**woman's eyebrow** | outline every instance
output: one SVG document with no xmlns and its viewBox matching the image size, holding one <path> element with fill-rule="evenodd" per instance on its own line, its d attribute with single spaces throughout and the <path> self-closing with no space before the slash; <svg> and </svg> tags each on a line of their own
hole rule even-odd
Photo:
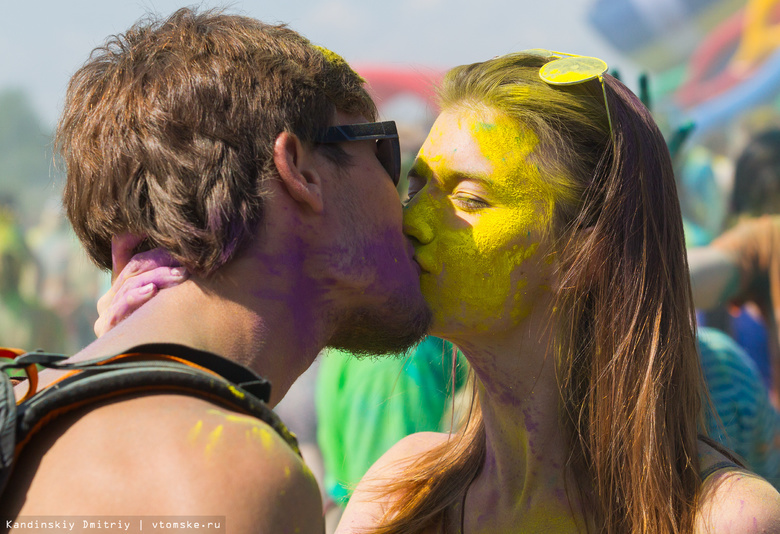
<svg viewBox="0 0 780 534">
<path fill-rule="evenodd" d="M 478 182 L 489 188 L 491 184 L 488 173 L 473 172 L 455 169 L 450 169 L 442 168 L 437 176 L 442 182 L 446 182 L 454 180 L 462 181 L 467 180 Z M 409 171 L 409 175 L 429 181 L 434 177 L 434 172 L 424 159 L 418 157 Z"/>
<path fill-rule="evenodd" d="M 493 189 L 494 183 L 492 180 L 488 179 L 488 175 L 483 173 L 465 172 L 454 172 L 452 174 L 453 178 L 457 178 L 459 182 L 460 181 L 470 181 L 475 182 L 479 184 L 488 189 Z"/>
<path fill-rule="evenodd" d="M 490 179 L 489 174 L 474 171 L 456 170 L 436 176 L 445 187 L 454 189 L 458 184 L 465 183 L 472 183 L 481 188 L 485 193 L 494 194 L 498 193 L 501 189 L 496 187 L 495 181 Z"/>
</svg>

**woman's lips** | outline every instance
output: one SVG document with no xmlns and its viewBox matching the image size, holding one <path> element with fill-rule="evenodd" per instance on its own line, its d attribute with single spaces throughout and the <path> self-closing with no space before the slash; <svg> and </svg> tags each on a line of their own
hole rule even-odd
<svg viewBox="0 0 780 534">
<path fill-rule="evenodd" d="M 430 272 L 422 265 L 420 264 L 416 256 L 413 256 L 412 259 L 413 263 L 416 265 L 420 272 L 420 274 L 426 273 Z"/>
<path fill-rule="evenodd" d="M 421 266 L 419 264 L 415 258 L 412 258 L 412 262 L 417 270 L 418 272 L 418 276 L 422 274 L 423 271 Z"/>
</svg>

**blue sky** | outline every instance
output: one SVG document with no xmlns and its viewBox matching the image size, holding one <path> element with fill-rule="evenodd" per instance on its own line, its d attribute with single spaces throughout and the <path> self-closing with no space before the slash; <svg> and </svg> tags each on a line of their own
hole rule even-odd
<svg viewBox="0 0 780 534">
<path fill-rule="evenodd" d="M 229 10 L 272 22 L 284 22 L 316 43 L 330 48 L 356 64 L 375 63 L 444 68 L 526 48 L 547 48 L 599 56 L 631 76 L 633 66 L 597 34 L 587 23 L 586 14 L 594 0 L 369 0 L 244 0 L 227 3 L 208 1 L 199 5 L 210 7 L 228 6 Z M 111 0 L 0 0 L 0 87 L 20 87 L 29 91 L 36 108 L 47 123 L 53 126 L 59 112 L 68 78 L 88 56 L 89 52 L 109 35 L 122 32 L 148 11 L 167 14 L 188 3 L 169 0 L 135 0 L 122 2 Z"/>
</svg>

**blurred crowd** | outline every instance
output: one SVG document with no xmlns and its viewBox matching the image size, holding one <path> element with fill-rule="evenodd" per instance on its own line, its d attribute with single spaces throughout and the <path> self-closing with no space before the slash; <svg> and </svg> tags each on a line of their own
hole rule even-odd
<svg viewBox="0 0 780 534">
<path fill-rule="evenodd" d="M 73 353 L 95 338 L 92 327 L 97 316 L 96 303 L 98 297 L 106 288 L 106 277 L 87 259 L 61 211 L 57 199 L 46 201 L 39 214 L 39 220 L 27 228 L 22 223 L 11 199 L 0 205 L 0 341 L 3 346 L 30 350 L 39 349 L 62 353 Z"/>
<path fill-rule="evenodd" d="M 51 352 L 72 353 L 94 339 L 92 326 L 97 316 L 96 303 L 98 296 L 107 289 L 108 276 L 101 273 L 85 256 L 63 213 L 60 198 L 63 174 L 52 158 L 53 131 L 45 126 L 22 89 L 0 89 L 0 346 L 27 349 L 41 348 Z"/>
</svg>

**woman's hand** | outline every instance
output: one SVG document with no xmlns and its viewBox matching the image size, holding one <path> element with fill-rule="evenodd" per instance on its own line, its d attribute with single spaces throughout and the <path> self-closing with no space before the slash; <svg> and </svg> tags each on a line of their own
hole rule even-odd
<svg viewBox="0 0 780 534">
<path fill-rule="evenodd" d="M 94 326 L 95 336 L 100 337 L 157 294 L 159 290 L 178 285 L 188 278 L 189 273 L 163 249 L 155 249 L 133 255 L 132 251 L 143 240 L 142 236 L 123 234 L 112 239 L 113 283 L 108 292 L 99 299 L 97 306 L 99 316 Z"/>
</svg>

